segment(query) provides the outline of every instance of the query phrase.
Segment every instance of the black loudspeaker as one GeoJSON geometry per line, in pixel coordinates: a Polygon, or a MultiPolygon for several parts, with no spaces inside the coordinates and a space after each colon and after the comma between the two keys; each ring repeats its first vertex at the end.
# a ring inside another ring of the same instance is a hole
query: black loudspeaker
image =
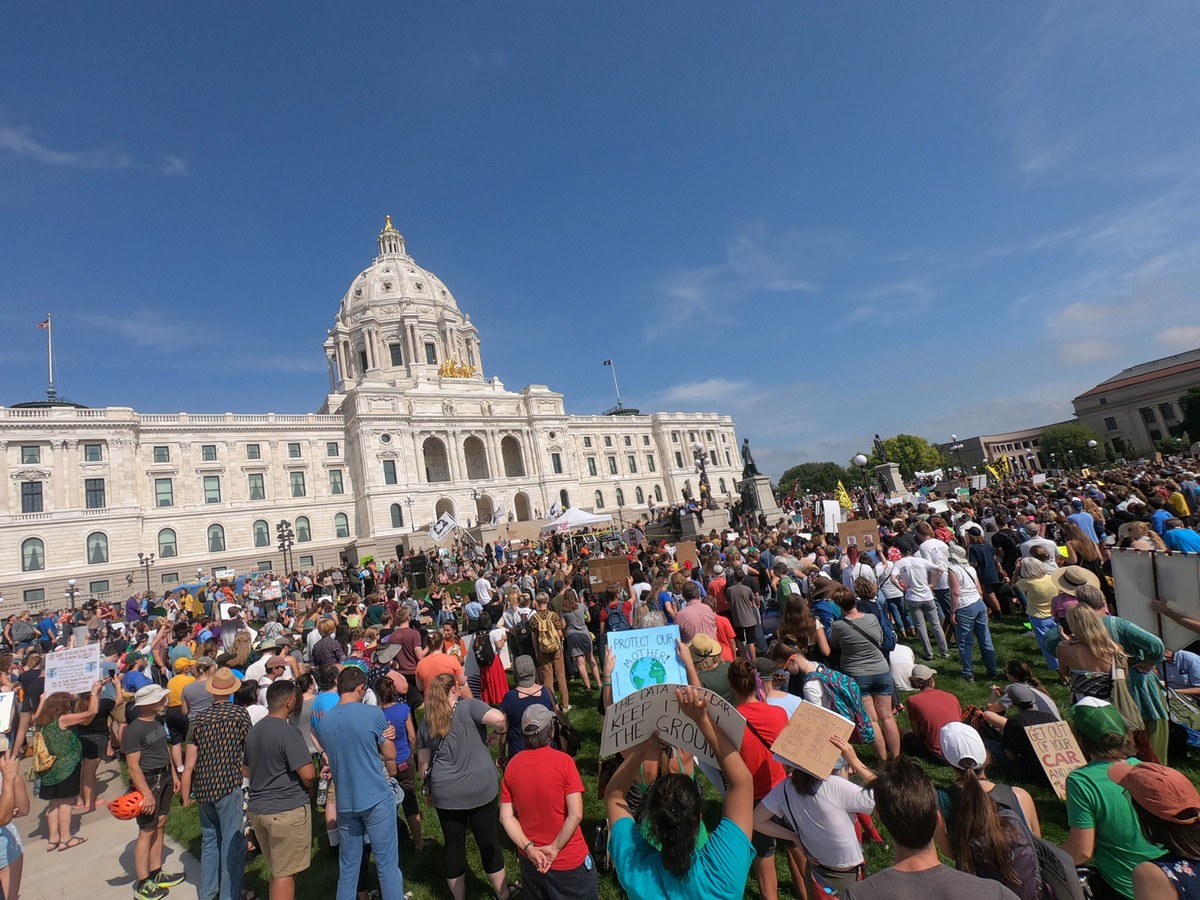
{"type": "Polygon", "coordinates": [[[427,572],[427,558],[422,554],[416,554],[408,558],[407,562],[409,571],[414,574],[419,573],[423,575],[427,572]]]}
{"type": "Polygon", "coordinates": [[[409,577],[409,586],[411,591],[424,590],[428,588],[428,581],[426,572],[422,571],[420,572],[413,572],[409,577]]]}

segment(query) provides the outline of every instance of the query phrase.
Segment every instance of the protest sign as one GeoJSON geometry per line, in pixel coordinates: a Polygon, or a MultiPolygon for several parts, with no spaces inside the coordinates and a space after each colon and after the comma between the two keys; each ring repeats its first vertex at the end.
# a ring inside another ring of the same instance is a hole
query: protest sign
{"type": "Polygon", "coordinates": [[[676,543],[675,562],[683,565],[687,562],[691,562],[693,570],[699,569],[699,559],[695,541],[685,541],[681,540],[676,543]]]}
{"type": "Polygon", "coordinates": [[[263,587],[261,593],[262,600],[279,600],[282,596],[282,587],[280,582],[276,581],[263,587]]]}
{"type": "Polygon", "coordinates": [[[956,499],[961,502],[965,503],[970,501],[971,493],[969,487],[959,487],[955,489],[956,499]]]}
{"type": "Polygon", "coordinates": [[[11,730],[13,724],[15,709],[16,692],[0,693],[0,732],[6,733],[11,730]]]}
{"type": "Polygon", "coordinates": [[[627,581],[630,575],[629,561],[623,556],[616,557],[602,557],[593,559],[588,562],[589,583],[593,591],[602,593],[609,584],[615,583],[619,588],[624,589],[628,587],[627,581]]]}
{"type": "Polygon", "coordinates": [[[221,568],[214,571],[214,577],[218,579],[233,579],[236,574],[236,570],[232,568],[221,568]]]}
{"type": "Polygon", "coordinates": [[[843,550],[847,550],[851,547],[856,547],[860,553],[864,553],[881,549],[881,541],[879,533],[878,524],[875,520],[842,521],[838,527],[838,534],[839,542],[843,550]]]}
{"type": "Polygon", "coordinates": [[[1075,739],[1068,723],[1061,721],[1039,725],[1027,726],[1025,732],[1055,792],[1061,801],[1066,799],[1066,780],[1071,771],[1085,765],[1086,759],[1075,739]]]}
{"type": "Polygon", "coordinates": [[[827,534],[834,534],[838,532],[838,528],[842,515],[842,508],[840,504],[837,500],[821,500],[822,508],[823,525],[824,529],[827,534]]]}
{"type": "MultiPolygon", "coordinates": [[[[610,756],[636,746],[657,733],[666,743],[693,754],[712,767],[718,765],[714,750],[703,736],[695,722],[680,711],[675,694],[678,685],[663,684],[645,688],[610,706],[606,712],[601,741],[600,756],[610,756]]],[[[740,747],[745,729],[745,719],[729,701],[706,689],[703,693],[708,701],[707,712],[715,727],[725,733],[735,747],[740,747]]]]}
{"type": "Polygon", "coordinates": [[[779,761],[799,768],[818,778],[828,778],[841,754],[835,745],[830,742],[830,736],[837,735],[848,740],[854,729],[854,722],[821,706],[810,702],[802,702],[770,748],[779,761]]]}
{"type": "Polygon", "coordinates": [[[612,694],[614,702],[646,687],[665,684],[687,684],[686,666],[678,656],[676,644],[680,636],[678,625],[608,632],[608,649],[616,657],[612,680],[612,694]]]}
{"type": "Polygon", "coordinates": [[[45,684],[44,693],[48,695],[57,692],[79,693],[90,691],[93,685],[100,677],[100,643],[94,643],[83,646],[54,652],[45,657],[45,684]]]}
{"type": "Polygon", "coordinates": [[[974,475],[970,477],[970,487],[974,490],[983,490],[987,488],[988,475],[984,474],[974,475]]]}
{"type": "Polygon", "coordinates": [[[1037,473],[1031,476],[1031,483],[1035,485],[1042,484],[1047,481],[1047,475],[1044,473],[1037,473]]]}

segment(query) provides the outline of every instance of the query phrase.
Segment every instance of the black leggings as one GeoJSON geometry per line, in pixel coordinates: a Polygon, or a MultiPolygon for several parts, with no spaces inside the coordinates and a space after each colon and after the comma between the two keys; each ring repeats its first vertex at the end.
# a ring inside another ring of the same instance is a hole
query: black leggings
{"type": "Polygon", "coordinates": [[[480,851],[481,861],[484,872],[489,875],[504,870],[505,864],[499,840],[499,800],[497,796],[483,806],[467,810],[437,809],[445,844],[445,877],[450,880],[463,876],[467,872],[466,842],[468,829],[473,833],[480,851]]]}

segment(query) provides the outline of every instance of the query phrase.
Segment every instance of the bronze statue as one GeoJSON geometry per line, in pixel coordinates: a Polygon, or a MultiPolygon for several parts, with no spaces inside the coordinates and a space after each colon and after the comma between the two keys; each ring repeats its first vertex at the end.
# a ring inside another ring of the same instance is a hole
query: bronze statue
{"type": "Polygon", "coordinates": [[[874,449],[880,463],[888,463],[885,446],[878,433],[876,433],[874,437],[874,449]]]}
{"type": "Polygon", "coordinates": [[[743,480],[760,474],[751,453],[748,438],[744,438],[741,450],[741,454],[744,464],[742,476],[743,480]]]}

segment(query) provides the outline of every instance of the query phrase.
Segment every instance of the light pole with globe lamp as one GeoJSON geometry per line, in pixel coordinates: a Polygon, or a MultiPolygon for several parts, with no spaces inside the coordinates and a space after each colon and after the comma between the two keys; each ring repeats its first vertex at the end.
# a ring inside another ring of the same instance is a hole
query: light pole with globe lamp
{"type": "Polygon", "coordinates": [[[408,510],[408,515],[410,523],[410,530],[415,531],[415,524],[412,520],[412,508],[414,504],[414,501],[412,497],[407,497],[404,502],[408,510]]]}
{"type": "Polygon", "coordinates": [[[276,525],[277,533],[278,548],[282,553],[285,572],[290,574],[293,570],[290,560],[290,556],[291,550],[294,545],[295,533],[291,522],[287,520],[282,520],[276,525]]]}
{"type": "Polygon", "coordinates": [[[951,434],[951,446],[948,448],[956,453],[959,465],[960,474],[965,474],[965,466],[963,460],[961,451],[965,445],[962,443],[958,443],[958,436],[955,434],[951,434]]]}
{"type": "Polygon", "coordinates": [[[1094,439],[1090,439],[1087,443],[1089,450],[1090,462],[1093,466],[1098,464],[1098,457],[1097,452],[1098,442],[1094,439]]]}
{"type": "Polygon", "coordinates": [[[705,453],[703,444],[696,440],[692,447],[694,462],[699,473],[700,495],[700,508],[708,509],[711,497],[711,486],[709,482],[707,470],[707,457],[705,453]]]}
{"type": "Polygon", "coordinates": [[[871,506],[869,496],[867,477],[865,471],[868,461],[868,457],[860,452],[851,461],[859,468],[863,503],[863,510],[865,515],[869,516],[871,513],[871,506]]]}
{"type": "Polygon", "coordinates": [[[77,581],[74,577],[67,581],[67,587],[64,593],[64,597],[68,602],[73,611],[75,608],[76,600],[80,592],[76,587],[77,581]]]}
{"type": "Polygon", "coordinates": [[[146,588],[149,593],[151,591],[150,570],[155,562],[155,554],[152,552],[147,555],[140,552],[137,555],[139,562],[139,566],[144,569],[146,580],[146,588]]]}

